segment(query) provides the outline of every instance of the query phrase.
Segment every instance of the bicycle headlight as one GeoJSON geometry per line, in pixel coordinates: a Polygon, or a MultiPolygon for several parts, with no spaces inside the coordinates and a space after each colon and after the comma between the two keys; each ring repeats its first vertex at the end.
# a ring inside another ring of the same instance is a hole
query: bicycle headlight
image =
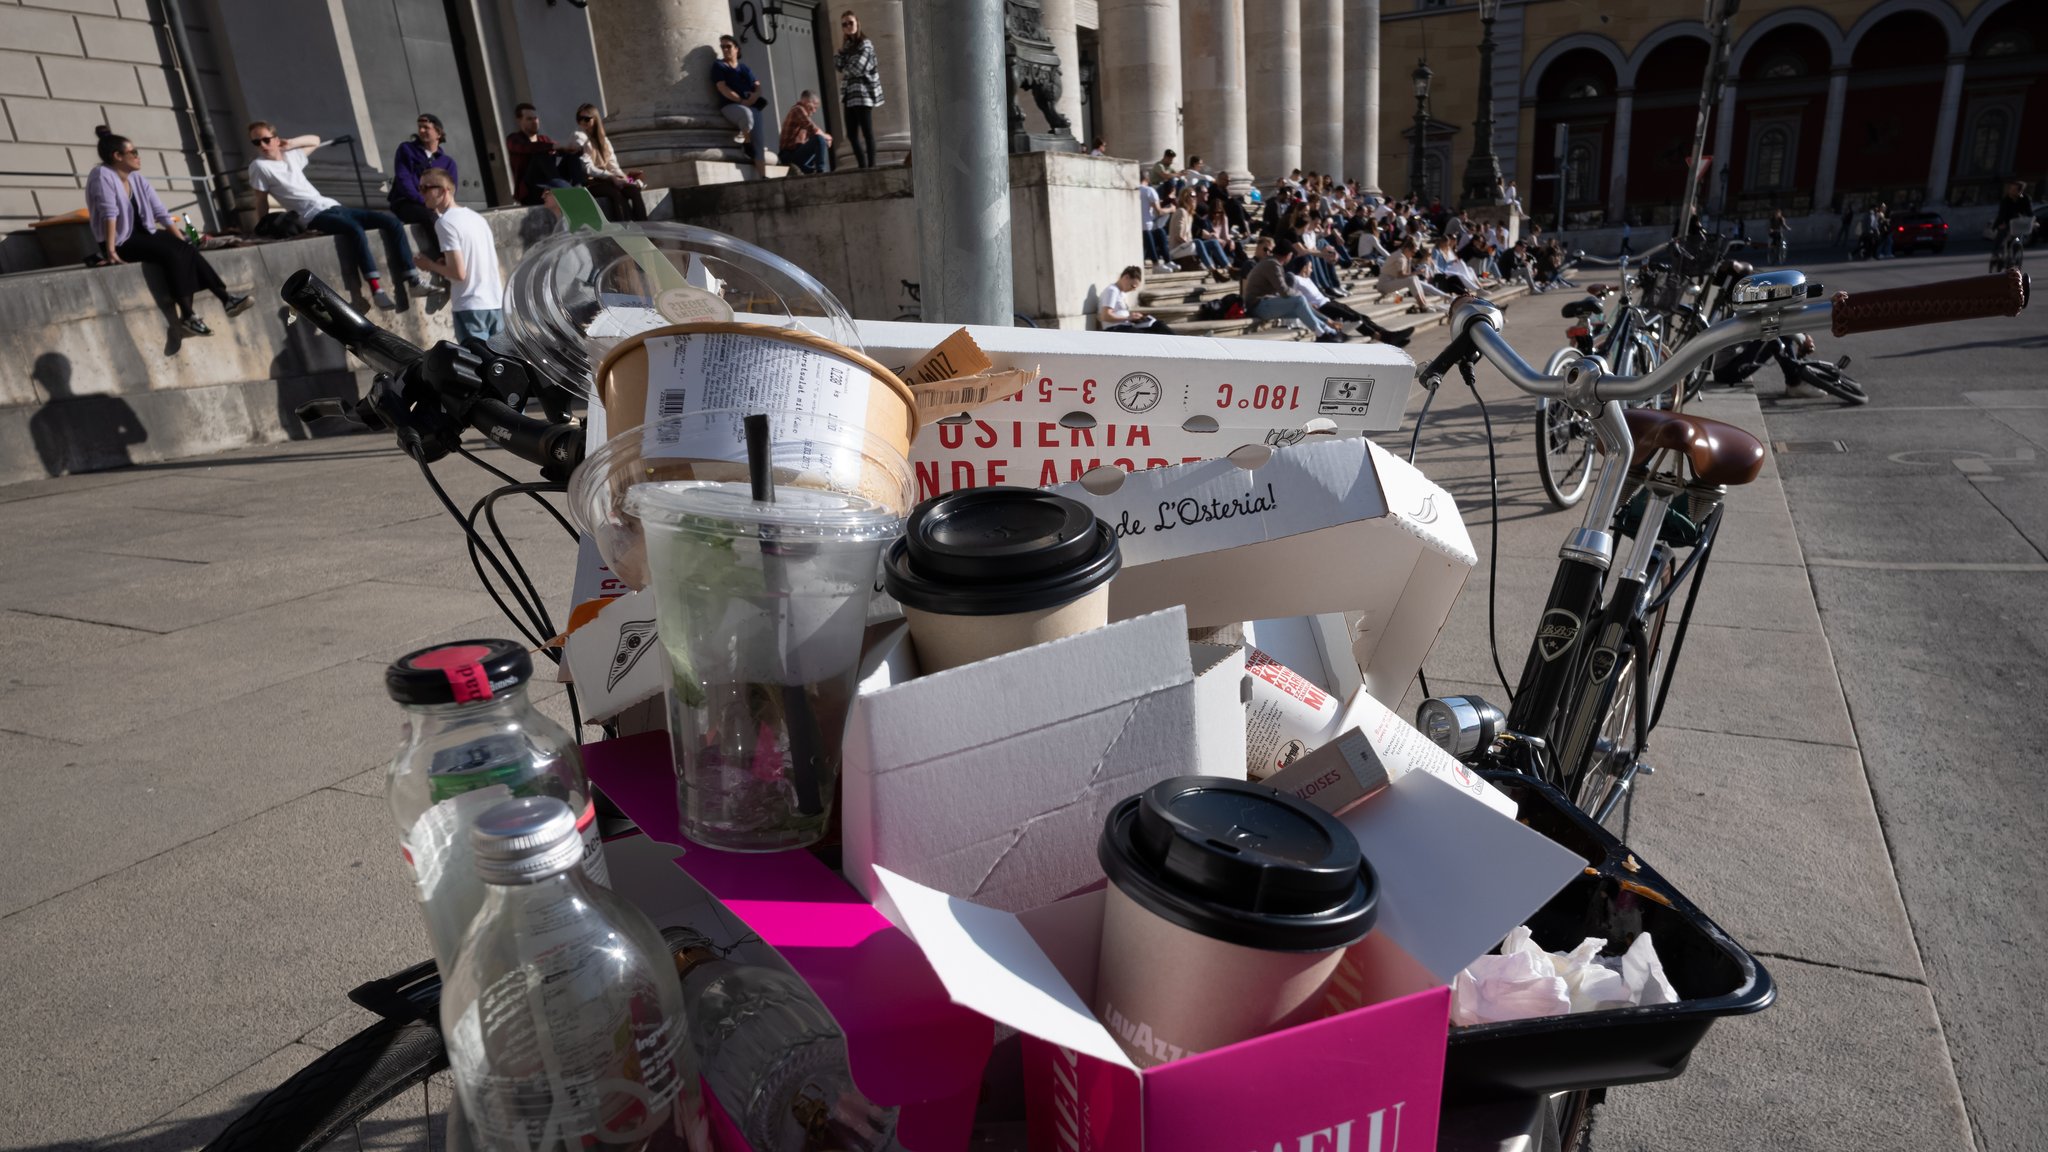
{"type": "Polygon", "coordinates": [[[1504,717],[1498,708],[1477,695],[1426,699],[1418,706],[1416,724],[1426,737],[1458,759],[1469,762],[1493,744],[1503,729],[1504,717]]]}

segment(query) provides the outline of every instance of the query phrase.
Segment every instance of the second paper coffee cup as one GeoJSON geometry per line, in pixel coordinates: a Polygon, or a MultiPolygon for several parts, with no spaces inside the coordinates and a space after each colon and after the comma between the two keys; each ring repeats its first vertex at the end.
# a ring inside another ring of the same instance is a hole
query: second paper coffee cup
{"type": "Polygon", "coordinates": [[[1189,776],[1166,780],[1116,806],[1106,823],[1097,852],[1109,879],[1093,1008],[1135,1064],[1149,1067],[1303,1023],[1317,1015],[1325,986],[1348,947],[1367,936],[1376,919],[1378,886],[1352,832],[1321,810],[1262,784],[1219,777],[1189,776]]]}
{"type": "Polygon", "coordinates": [[[937,672],[1103,626],[1108,618],[1108,586],[1122,563],[1114,532],[1084,504],[1049,492],[1015,487],[996,486],[952,492],[924,502],[913,511],[902,537],[889,548],[884,565],[885,590],[903,607],[923,672],[937,672]]]}

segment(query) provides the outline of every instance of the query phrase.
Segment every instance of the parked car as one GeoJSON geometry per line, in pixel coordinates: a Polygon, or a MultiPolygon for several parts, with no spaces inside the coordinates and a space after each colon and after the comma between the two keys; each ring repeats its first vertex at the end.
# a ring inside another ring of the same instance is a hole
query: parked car
{"type": "Polygon", "coordinates": [[[1904,256],[1924,246],[1937,254],[1943,252],[1948,238],[1949,225],[1939,213],[1931,211],[1916,211],[1893,216],[1891,223],[1893,230],[1892,247],[1895,256],[1904,256]]]}

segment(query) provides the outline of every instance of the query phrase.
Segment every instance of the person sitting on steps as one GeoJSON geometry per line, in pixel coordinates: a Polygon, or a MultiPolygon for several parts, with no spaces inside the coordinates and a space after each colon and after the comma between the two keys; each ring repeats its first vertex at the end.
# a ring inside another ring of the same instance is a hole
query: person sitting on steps
{"type": "Polygon", "coordinates": [[[764,112],[765,100],[758,81],[748,66],[741,61],[738,41],[729,34],[719,38],[720,61],[713,65],[712,78],[715,92],[722,101],[722,114],[737,129],[746,133],[746,146],[758,177],[766,177],[764,112]]]}
{"type": "Polygon", "coordinates": [[[1276,255],[1276,245],[1272,237],[1261,237],[1257,244],[1255,266],[1245,279],[1243,293],[1248,314],[1259,319],[1297,321],[1315,332],[1317,342],[1343,342],[1350,339],[1322,317],[1305,297],[1295,290],[1292,280],[1276,255]]]}
{"type": "Polygon", "coordinates": [[[586,178],[581,146],[575,145],[559,145],[541,132],[540,120],[534,105],[520,102],[516,107],[517,129],[506,137],[507,161],[515,180],[515,197],[518,203],[529,206],[539,205],[545,192],[558,188],[584,185],[586,178]]]}
{"type": "Polygon", "coordinates": [[[1143,270],[1135,265],[1124,268],[1114,283],[1098,291],[1098,318],[1102,331],[1176,335],[1171,329],[1155,317],[1134,310],[1132,306],[1139,300],[1137,294],[1143,282],[1143,270]]]}
{"type": "Polygon", "coordinates": [[[383,287],[365,226],[381,231],[395,254],[394,266],[407,284],[425,290],[426,280],[413,265],[413,254],[404,224],[392,213],[346,206],[321,194],[306,177],[307,155],[328,143],[311,134],[288,138],[280,136],[268,121],[254,121],[248,125],[248,141],[256,157],[249,165],[248,182],[255,194],[254,209],[259,220],[268,210],[268,197],[275,196],[283,208],[295,212],[309,229],[348,239],[376,306],[393,311],[398,306],[383,287]]]}

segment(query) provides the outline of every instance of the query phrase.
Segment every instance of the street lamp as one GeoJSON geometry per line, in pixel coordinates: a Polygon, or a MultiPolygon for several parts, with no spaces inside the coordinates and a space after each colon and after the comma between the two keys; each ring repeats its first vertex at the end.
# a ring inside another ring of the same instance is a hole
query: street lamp
{"type": "Polygon", "coordinates": [[[1424,58],[1418,60],[1418,64],[1412,75],[1417,104],[1414,142],[1410,173],[1411,194],[1420,201],[1424,191],[1423,161],[1428,123],[1428,95],[1433,74],[1424,58]]]}
{"type": "Polygon", "coordinates": [[[1467,206],[1499,203],[1502,176],[1498,160],[1493,151],[1493,108],[1492,61],[1495,43],[1492,37],[1492,28],[1500,10],[1501,0],[1477,0],[1482,29],[1482,38],[1479,45],[1479,109],[1475,123],[1474,150],[1465,173],[1463,201],[1467,206]]]}

